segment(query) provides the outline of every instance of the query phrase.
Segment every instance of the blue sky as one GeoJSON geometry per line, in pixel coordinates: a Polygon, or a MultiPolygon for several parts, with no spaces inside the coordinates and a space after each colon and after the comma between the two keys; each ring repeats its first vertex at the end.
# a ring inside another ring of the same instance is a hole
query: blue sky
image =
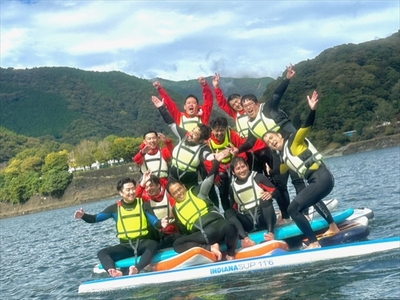
{"type": "Polygon", "coordinates": [[[350,43],[356,44],[390,36],[399,30],[400,1],[339,1],[195,1],[89,1],[44,1],[38,0],[14,1],[0,0],[1,67],[28,68],[47,66],[63,66],[96,71],[110,71],[115,70],[146,79],[160,77],[171,80],[187,80],[220,72],[222,77],[276,77],[282,74],[286,65],[314,58],[324,50],[338,45],[350,43]]]}

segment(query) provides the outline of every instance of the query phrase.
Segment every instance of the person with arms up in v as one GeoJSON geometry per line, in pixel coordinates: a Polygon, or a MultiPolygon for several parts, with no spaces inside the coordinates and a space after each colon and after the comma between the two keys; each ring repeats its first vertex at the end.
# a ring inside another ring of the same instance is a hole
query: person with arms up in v
{"type": "MultiPolygon", "coordinates": [[[[290,80],[295,74],[291,64],[287,69],[286,77],[275,90],[272,98],[268,100],[264,103],[260,104],[256,96],[252,94],[244,95],[241,99],[241,103],[248,117],[248,123],[249,127],[247,140],[238,148],[233,149],[233,154],[241,153],[250,149],[258,139],[262,140],[263,135],[268,131],[284,133],[292,133],[296,131],[285,112],[279,109],[280,101],[289,84],[290,80]]],[[[282,218],[278,223],[283,224],[289,222],[289,216],[287,209],[290,203],[290,197],[287,188],[288,175],[290,175],[297,194],[305,187],[303,179],[295,172],[290,170],[289,174],[275,175],[272,179],[275,186],[282,195],[277,199],[282,218]]],[[[263,158],[267,164],[271,165],[276,153],[270,150],[268,155],[263,158]]]]}
{"type": "Polygon", "coordinates": [[[238,232],[236,226],[229,221],[225,220],[223,216],[215,209],[215,207],[208,197],[209,192],[214,186],[215,175],[218,171],[220,161],[229,154],[229,149],[215,154],[212,163],[212,167],[207,177],[200,185],[196,185],[190,188],[186,188],[186,186],[177,180],[171,180],[168,182],[167,189],[176,202],[173,211],[180,232],[182,236],[175,240],[173,247],[178,254],[188,250],[193,247],[202,247],[210,251],[215,255],[217,260],[222,260],[222,255],[219,245],[220,242],[224,242],[227,247],[225,259],[230,260],[234,259],[235,251],[238,239],[238,232]]]}
{"type": "Polygon", "coordinates": [[[279,157],[274,160],[273,165],[273,169],[269,170],[270,173],[283,173],[290,169],[296,172],[307,181],[308,185],[302,190],[296,196],[289,206],[288,211],[291,217],[307,238],[309,242],[307,249],[321,247],[313,230],[309,222],[302,212],[313,205],[317,212],[329,223],[329,228],[324,235],[330,235],[338,233],[340,231],[333,219],[331,214],[322,199],[330,193],[334,186],[334,180],[333,176],[323,161],[322,156],[306,137],[315,119],[315,112],[318,101],[318,95],[315,90],[311,97],[307,96],[310,111],[304,125],[294,133],[286,134],[269,131],[263,135],[263,141],[272,149],[280,153],[279,157]]]}
{"type": "Polygon", "coordinates": [[[209,86],[204,77],[199,77],[198,80],[202,88],[203,98],[203,104],[204,105],[200,106],[199,101],[196,96],[191,94],[186,97],[184,107],[184,112],[181,112],[177,107],[175,103],[169,96],[158,81],[154,82],[153,85],[157,90],[161,99],[164,99],[164,104],[178,126],[188,131],[190,131],[196,127],[200,123],[208,125],[209,119],[211,114],[213,102],[213,97],[212,92],[209,86]]]}
{"type": "Polygon", "coordinates": [[[113,277],[118,277],[124,275],[124,271],[116,269],[115,264],[116,261],[130,257],[136,257],[141,256],[139,261],[134,265],[129,268],[129,275],[137,274],[149,264],[158,250],[159,245],[158,242],[159,238],[158,233],[154,227],[159,228],[167,226],[167,219],[159,220],[149,211],[149,207],[144,204],[141,198],[136,198],[136,180],[129,178],[124,178],[119,181],[117,185],[117,189],[122,199],[104,209],[103,211],[97,214],[93,215],[85,213],[82,208],[74,213],[74,217],[83,220],[88,223],[95,223],[104,221],[111,218],[116,222],[117,237],[120,242],[120,244],[102,249],[98,253],[98,257],[105,270],[113,277]]]}

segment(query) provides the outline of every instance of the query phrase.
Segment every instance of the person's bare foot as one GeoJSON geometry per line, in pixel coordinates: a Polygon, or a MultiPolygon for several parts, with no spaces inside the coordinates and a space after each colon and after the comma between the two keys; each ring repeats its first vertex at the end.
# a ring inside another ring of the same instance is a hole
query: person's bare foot
{"type": "Polygon", "coordinates": [[[139,274],[138,273],[138,271],[136,267],[134,266],[130,266],[129,269],[129,275],[139,274]]]}
{"type": "Polygon", "coordinates": [[[305,250],[317,248],[321,248],[321,246],[318,241],[316,242],[310,243],[305,249],[305,250]]]}
{"type": "Polygon", "coordinates": [[[288,224],[292,221],[291,220],[290,218],[288,219],[283,219],[281,218],[277,220],[276,225],[276,226],[280,226],[288,224]]]}
{"type": "Polygon", "coordinates": [[[219,262],[222,258],[222,254],[220,250],[219,244],[217,243],[214,244],[210,246],[210,250],[216,257],[219,262]]]}
{"type": "Polygon", "coordinates": [[[108,272],[111,277],[119,277],[123,275],[122,271],[111,268],[112,269],[108,269],[108,272]]]}
{"type": "Polygon", "coordinates": [[[269,241],[274,240],[274,234],[271,232],[267,232],[269,233],[264,233],[264,239],[265,241],[269,241]]]}
{"type": "Polygon", "coordinates": [[[255,242],[248,237],[245,237],[245,238],[241,240],[241,247],[244,248],[250,247],[255,245],[255,242]]]}
{"type": "Polygon", "coordinates": [[[330,224],[328,229],[323,235],[324,237],[331,236],[332,236],[340,232],[340,230],[337,226],[336,223],[331,223],[333,224],[330,224]]]}
{"type": "Polygon", "coordinates": [[[231,256],[227,254],[226,256],[226,260],[229,261],[234,260],[234,256],[231,256]]]}

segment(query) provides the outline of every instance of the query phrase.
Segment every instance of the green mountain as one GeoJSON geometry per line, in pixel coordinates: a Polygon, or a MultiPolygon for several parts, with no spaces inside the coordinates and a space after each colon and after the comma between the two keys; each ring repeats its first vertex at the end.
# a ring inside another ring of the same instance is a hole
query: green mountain
{"type": "MultiPolygon", "coordinates": [[[[169,134],[169,130],[150,101],[151,95],[157,95],[151,81],[142,79],[119,72],[90,72],[72,68],[52,67],[43,67],[23,70],[0,68],[0,125],[16,134],[31,137],[51,136],[58,142],[75,145],[84,139],[100,140],[109,135],[138,137],[151,128],[169,134]]],[[[351,44],[342,45],[325,50],[314,59],[301,62],[295,66],[296,74],[282,100],[281,106],[288,114],[296,126],[300,125],[307,111],[306,95],[311,93],[314,88],[319,91],[321,101],[313,134],[314,138],[324,146],[331,142],[346,143],[347,139],[343,132],[356,130],[359,139],[368,138],[380,133],[370,129],[390,122],[390,127],[385,126],[386,134],[392,133],[396,118],[399,118],[400,70],[399,31],[390,37],[355,45],[351,44]]],[[[221,86],[226,96],[232,93],[254,93],[263,101],[270,97],[282,78],[273,81],[269,78],[221,78],[221,86]]],[[[158,79],[178,105],[183,106],[185,95],[194,94],[201,98],[201,89],[196,79],[176,82],[158,79]]],[[[213,116],[224,115],[214,104],[213,116]]],[[[206,79],[211,84],[210,76],[206,79]]]]}

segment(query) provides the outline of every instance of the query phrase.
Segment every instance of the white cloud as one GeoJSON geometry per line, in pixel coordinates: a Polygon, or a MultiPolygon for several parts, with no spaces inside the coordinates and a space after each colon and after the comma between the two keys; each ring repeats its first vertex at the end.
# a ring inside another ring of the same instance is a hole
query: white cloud
{"type": "Polygon", "coordinates": [[[104,71],[117,70],[143,78],[161,77],[172,80],[192,79],[199,76],[210,75],[217,71],[233,77],[248,76],[279,76],[290,62],[294,63],[313,58],[325,49],[346,43],[359,43],[388,36],[399,30],[399,1],[216,1],[39,1],[0,1],[1,33],[1,67],[27,68],[43,66],[66,66],[88,70],[104,71]]]}

